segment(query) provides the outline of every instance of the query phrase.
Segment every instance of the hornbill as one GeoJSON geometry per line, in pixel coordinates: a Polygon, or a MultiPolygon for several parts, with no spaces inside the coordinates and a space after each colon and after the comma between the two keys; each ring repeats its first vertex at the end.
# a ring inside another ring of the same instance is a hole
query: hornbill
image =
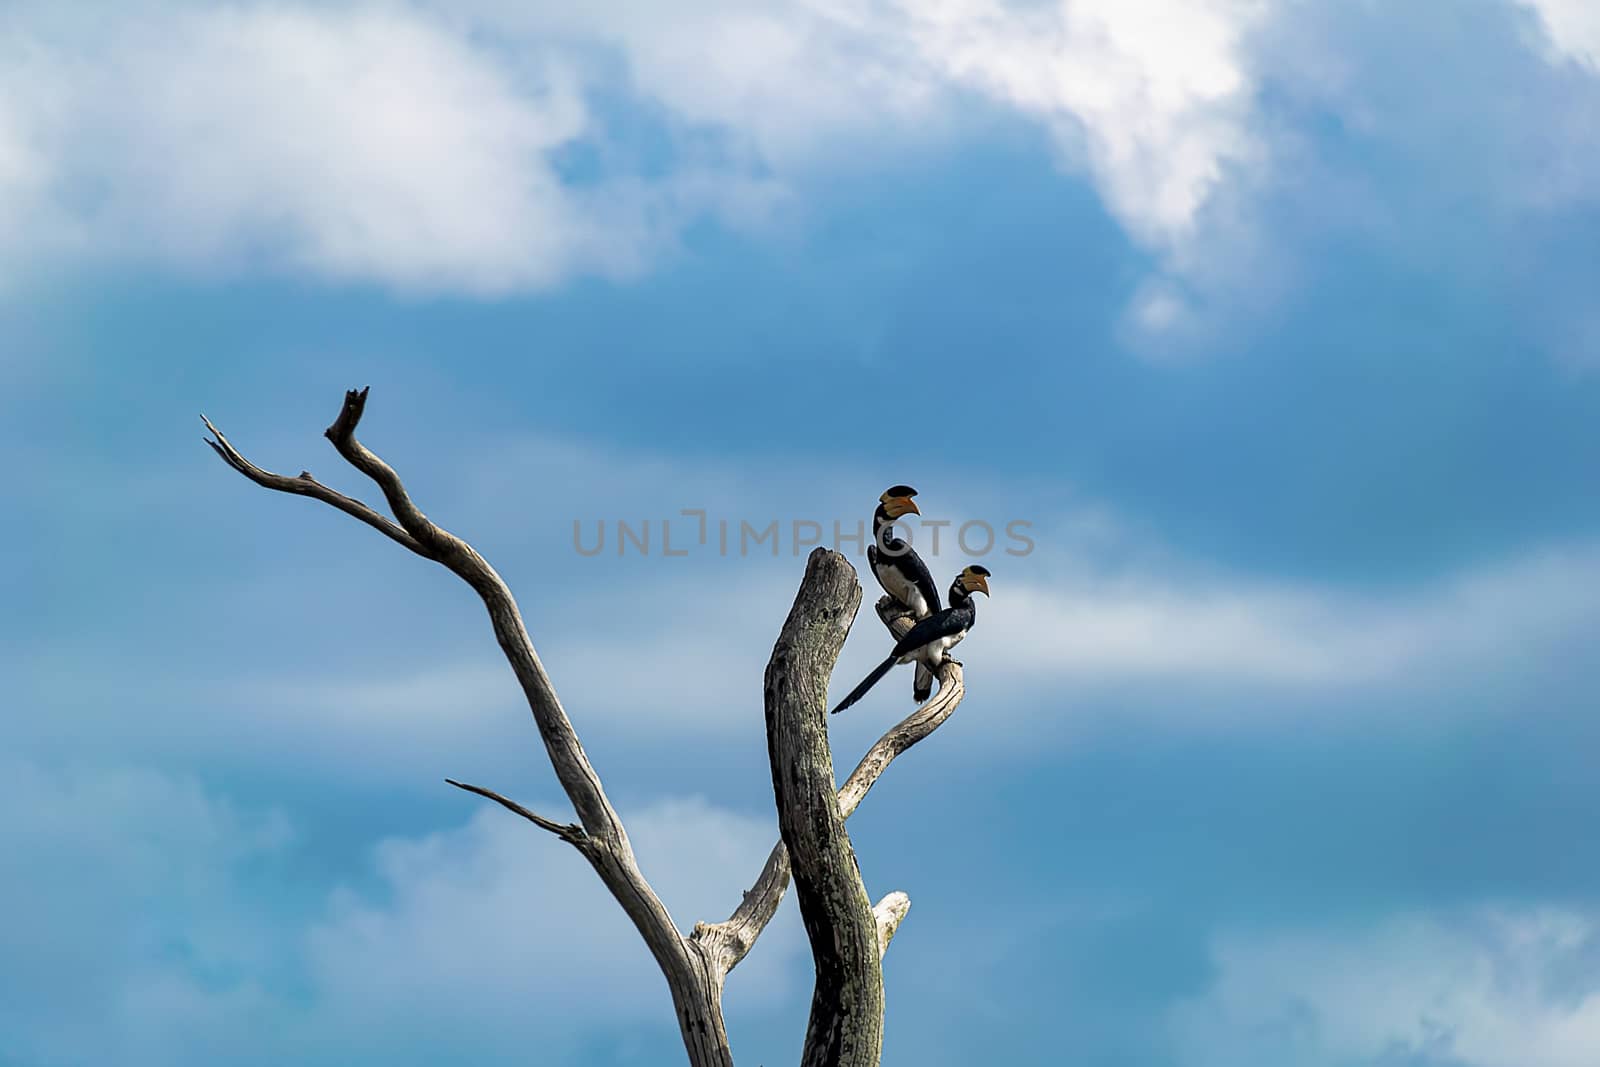
{"type": "Polygon", "coordinates": [[[950,606],[916,623],[895,645],[889,656],[880,664],[832,710],[837,713],[855,704],[898,663],[915,662],[933,673],[948,659],[948,651],[965,637],[976,621],[976,609],[971,594],[977,591],[989,595],[987,579],[991,573],[980,565],[968,565],[954,580],[949,591],[950,606]]]}
{"type": "MultiPolygon", "coordinates": [[[[938,592],[929,569],[908,542],[894,535],[894,523],[905,514],[921,514],[914,500],[917,491],[908,485],[895,485],[885,491],[873,516],[873,544],[866,549],[869,567],[885,591],[909,611],[915,621],[923,619],[941,610],[938,592]]],[[[915,672],[913,692],[914,700],[919,703],[928,698],[932,690],[933,676],[920,663],[915,672]]]]}

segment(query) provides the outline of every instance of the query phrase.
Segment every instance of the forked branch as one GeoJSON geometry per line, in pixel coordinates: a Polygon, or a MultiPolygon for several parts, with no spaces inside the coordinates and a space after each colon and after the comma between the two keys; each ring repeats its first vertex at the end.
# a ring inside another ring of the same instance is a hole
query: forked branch
{"type": "MultiPolygon", "coordinates": [[[[369,392],[365,389],[347,391],[339,415],[325,433],[343,458],[378,484],[393,514],[393,522],[364,503],[322,486],[306,472],[293,478],[266,471],[248,460],[206,419],[215,439],[207,442],[229,466],[264,488],[311,497],[352,515],[419,555],[440,563],[463,579],[483,600],[498,642],[525,695],[552,766],[580,820],[584,854],[610,892],[636,926],[669,982],[690,1062],[697,1067],[732,1067],[720,1007],[720,975],[714,976],[701,947],[681,936],[661,901],[640,870],[622,823],[607,797],[537,655],[513,595],[495,570],[465,541],[435,524],[415,505],[396,472],[355,438],[369,392]]],[[[570,840],[573,828],[562,828],[499,796],[472,789],[570,840]]]]}
{"type": "Polygon", "coordinates": [[[247,460],[209,420],[203,413],[201,419],[214,438],[205,441],[229,466],[257,484],[270,489],[317,499],[359,519],[408,549],[425,557],[429,555],[418,542],[399,525],[359,500],[346,496],[316,481],[308,471],[303,471],[295,478],[266,471],[247,460]]]}
{"type": "MultiPolygon", "coordinates": [[[[947,660],[938,673],[939,686],[935,695],[881,736],[862,758],[838,792],[839,807],[845,819],[851,815],[892,761],[947,722],[964,697],[964,678],[960,664],[947,660]]],[[[791,866],[787,848],[781,839],[773,848],[757,880],[730,917],[721,923],[697,925],[694,936],[708,947],[725,972],[733,969],[748,953],[774,915],[790,884],[791,866]]],[[[878,615],[895,640],[904,635],[915,622],[907,610],[891,597],[883,596],[876,605],[878,615]]]]}

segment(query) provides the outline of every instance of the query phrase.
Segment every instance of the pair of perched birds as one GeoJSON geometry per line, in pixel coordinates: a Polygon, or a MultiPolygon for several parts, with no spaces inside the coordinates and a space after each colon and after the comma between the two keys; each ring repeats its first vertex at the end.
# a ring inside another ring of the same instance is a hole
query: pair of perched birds
{"type": "Polygon", "coordinates": [[[919,704],[931,694],[934,674],[948,658],[948,651],[965,637],[977,620],[973,592],[989,595],[987,580],[991,572],[979,565],[968,565],[958,575],[949,589],[949,607],[941,610],[939,596],[929,569],[906,540],[893,535],[893,523],[906,514],[921,514],[915,502],[916,490],[903,484],[886,489],[873,516],[874,543],[867,550],[869,566],[884,590],[918,620],[895,645],[891,653],[832,710],[835,714],[855,704],[897,664],[915,662],[914,698],[919,704]]]}

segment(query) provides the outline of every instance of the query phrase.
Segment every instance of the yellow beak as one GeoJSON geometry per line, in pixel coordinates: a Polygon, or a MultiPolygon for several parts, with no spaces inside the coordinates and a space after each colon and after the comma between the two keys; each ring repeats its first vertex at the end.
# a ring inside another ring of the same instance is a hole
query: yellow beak
{"type": "Polygon", "coordinates": [[[908,513],[920,515],[920,511],[912,497],[895,497],[886,502],[886,510],[891,518],[897,518],[908,513]]]}
{"type": "Polygon", "coordinates": [[[982,592],[986,597],[990,595],[987,579],[984,575],[978,574],[968,574],[965,578],[963,583],[969,592],[982,592]]]}

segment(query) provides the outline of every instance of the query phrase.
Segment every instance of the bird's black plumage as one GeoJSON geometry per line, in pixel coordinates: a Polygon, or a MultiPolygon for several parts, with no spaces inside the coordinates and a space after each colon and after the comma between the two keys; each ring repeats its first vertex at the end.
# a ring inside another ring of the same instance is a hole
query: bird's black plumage
{"type": "MultiPolygon", "coordinates": [[[[920,514],[912,500],[917,490],[905,485],[896,485],[885,491],[873,516],[873,544],[867,548],[869,567],[885,591],[918,619],[927,618],[941,609],[937,588],[929,569],[908,541],[894,535],[894,524],[900,516],[910,513],[920,514]]],[[[932,688],[932,674],[919,665],[914,678],[913,698],[919,703],[928,697],[932,688]]]]}
{"type": "Polygon", "coordinates": [[[898,663],[915,662],[931,675],[948,659],[948,650],[965,638],[976,621],[976,607],[970,592],[977,590],[987,593],[988,570],[979,566],[969,566],[954,580],[949,591],[950,606],[918,622],[897,641],[890,654],[832,710],[835,714],[855,704],[898,663]]]}
{"type": "Polygon", "coordinates": [[[883,551],[875,544],[868,547],[867,554],[870,567],[882,587],[900,603],[923,618],[940,610],[940,599],[929,569],[912,547],[902,539],[892,536],[885,539],[883,551]]]}

